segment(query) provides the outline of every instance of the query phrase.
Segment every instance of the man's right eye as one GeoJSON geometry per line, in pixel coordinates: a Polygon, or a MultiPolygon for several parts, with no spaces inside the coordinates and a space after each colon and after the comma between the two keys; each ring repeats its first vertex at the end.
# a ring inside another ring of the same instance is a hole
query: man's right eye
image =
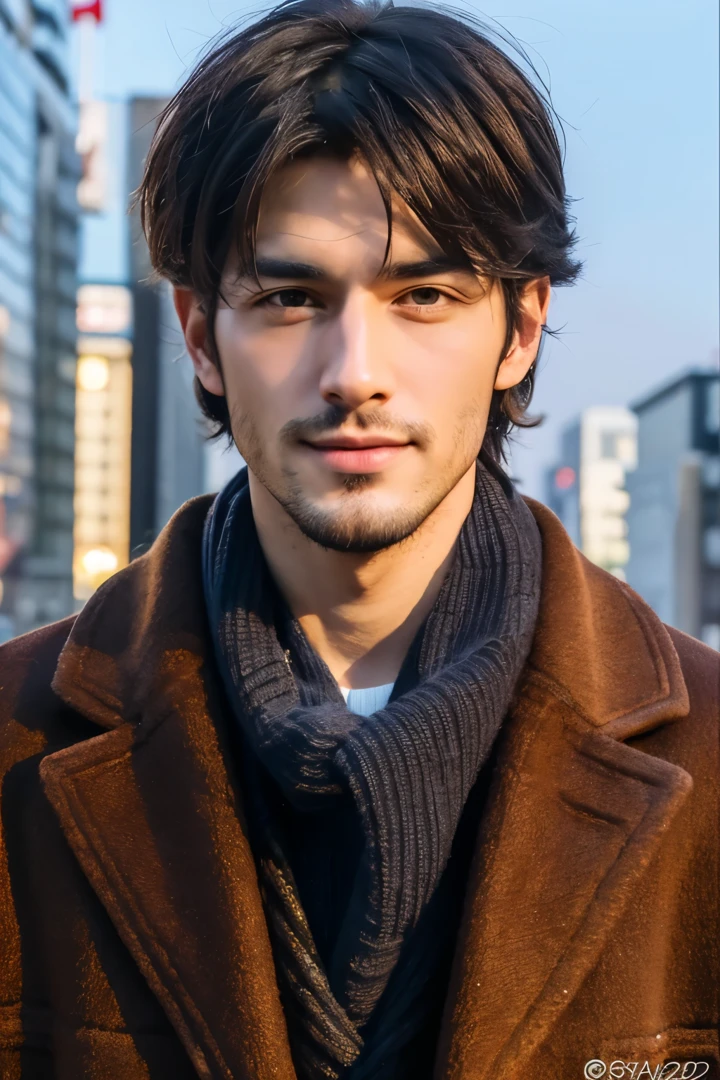
{"type": "Polygon", "coordinates": [[[268,305],[274,307],[291,308],[295,308],[308,306],[306,301],[311,301],[311,298],[305,290],[293,288],[280,290],[263,298],[259,303],[268,305]]]}

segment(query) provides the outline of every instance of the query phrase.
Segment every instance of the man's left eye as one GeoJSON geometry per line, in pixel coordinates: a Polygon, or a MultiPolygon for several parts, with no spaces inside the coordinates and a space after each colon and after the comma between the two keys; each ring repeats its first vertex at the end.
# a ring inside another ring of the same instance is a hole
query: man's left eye
{"type": "Polygon", "coordinates": [[[443,294],[438,289],[431,287],[420,287],[406,294],[404,298],[411,300],[413,304],[420,306],[431,306],[441,299],[443,294]]]}

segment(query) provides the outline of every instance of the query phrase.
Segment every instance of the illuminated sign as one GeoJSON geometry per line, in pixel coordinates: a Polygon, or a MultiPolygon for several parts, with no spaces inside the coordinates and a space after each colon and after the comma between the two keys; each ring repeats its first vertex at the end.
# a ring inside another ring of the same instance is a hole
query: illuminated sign
{"type": "Polygon", "coordinates": [[[75,598],[84,602],[109,577],[129,562],[129,536],[132,387],[131,344],[129,339],[107,333],[110,326],[128,329],[130,321],[130,295],[124,287],[84,286],[79,293],[78,322],[86,331],[80,338],[76,373],[74,539],[73,573],[75,598]],[[88,333],[100,329],[106,334],[88,333]]]}
{"type": "Polygon", "coordinates": [[[86,285],[80,287],[78,291],[77,318],[77,328],[79,332],[87,334],[130,335],[132,327],[132,294],[125,286],[95,285],[86,285]]]}

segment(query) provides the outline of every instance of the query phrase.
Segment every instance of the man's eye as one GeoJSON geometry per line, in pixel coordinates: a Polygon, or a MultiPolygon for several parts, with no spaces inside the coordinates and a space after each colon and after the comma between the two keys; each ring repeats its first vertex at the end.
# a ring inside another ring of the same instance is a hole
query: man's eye
{"type": "Polygon", "coordinates": [[[417,306],[432,306],[442,299],[443,295],[437,288],[431,287],[419,287],[403,295],[404,296],[399,299],[417,306]]]}
{"type": "Polygon", "coordinates": [[[413,301],[419,305],[431,305],[437,301],[441,295],[437,289],[430,287],[414,289],[411,294],[413,301]]]}
{"type": "Polygon", "coordinates": [[[288,289],[278,290],[260,302],[272,306],[286,308],[297,308],[307,306],[306,301],[310,300],[309,294],[302,289],[288,289]]]}

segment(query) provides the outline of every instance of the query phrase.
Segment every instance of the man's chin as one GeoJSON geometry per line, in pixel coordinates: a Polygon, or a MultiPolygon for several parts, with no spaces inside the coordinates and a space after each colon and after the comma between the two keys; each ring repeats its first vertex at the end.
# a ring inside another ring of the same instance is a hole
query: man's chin
{"type": "Polygon", "coordinates": [[[366,555],[372,555],[391,548],[407,539],[407,535],[369,534],[347,533],[331,530],[316,530],[299,526],[304,535],[309,539],[325,550],[335,551],[347,554],[366,555]]]}
{"type": "MultiPolygon", "coordinates": [[[[359,495],[365,485],[359,483],[350,485],[345,496],[348,502],[354,502],[354,506],[324,506],[305,499],[294,497],[283,503],[284,508],[301,532],[309,539],[326,549],[357,554],[371,554],[393,547],[410,537],[422,523],[426,515],[421,511],[398,505],[377,506],[372,498],[359,495]]],[[[352,480],[361,480],[359,473],[352,480]]]]}

